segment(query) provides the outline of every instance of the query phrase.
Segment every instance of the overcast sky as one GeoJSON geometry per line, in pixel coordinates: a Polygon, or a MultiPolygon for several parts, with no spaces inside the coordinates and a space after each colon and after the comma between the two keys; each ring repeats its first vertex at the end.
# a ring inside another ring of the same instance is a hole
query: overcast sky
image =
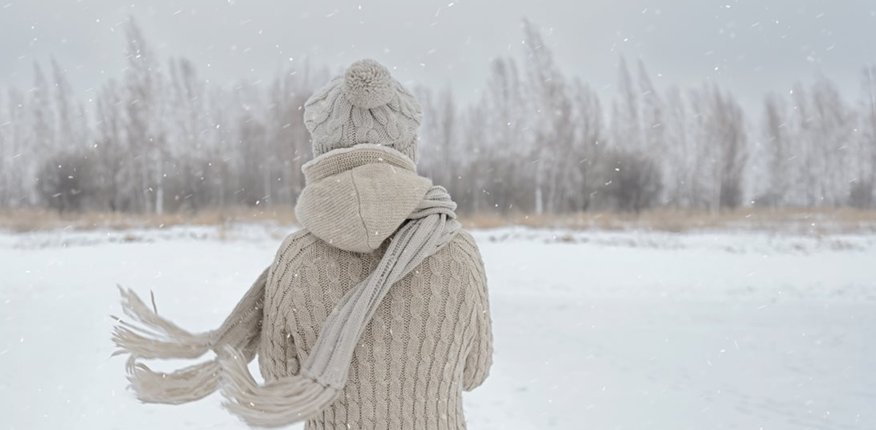
{"type": "Polygon", "coordinates": [[[30,87],[34,59],[45,63],[52,55],[67,69],[75,91],[85,97],[109,77],[119,77],[125,65],[122,23],[130,15],[138,21],[152,47],[163,61],[172,56],[184,56],[194,61],[203,77],[223,83],[239,79],[254,81],[271,78],[279,68],[300,66],[304,57],[337,70],[357,59],[370,56],[396,68],[399,80],[437,87],[451,84],[461,100],[471,100],[485,81],[490,58],[507,54],[519,56],[522,35],[519,24],[524,16],[540,26],[564,73],[580,75],[606,98],[613,96],[619,54],[633,60],[642,57],[658,85],[678,84],[688,87],[709,78],[736,92],[745,104],[759,103],[765,91],[789,91],[794,81],[811,82],[820,72],[834,80],[849,98],[857,98],[863,65],[876,63],[876,1],[776,0],[573,0],[441,0],[342,1],[156,0],[148,1],[71,0],[0,0],[0,88],[11,86],[30,87]]]}

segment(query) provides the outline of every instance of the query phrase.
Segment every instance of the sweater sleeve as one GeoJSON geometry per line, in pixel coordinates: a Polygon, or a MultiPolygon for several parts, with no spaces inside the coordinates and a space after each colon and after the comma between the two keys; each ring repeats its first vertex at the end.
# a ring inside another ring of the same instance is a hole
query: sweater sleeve
{"type": "Polygon", "coordinates": [[[214,351],[221,353],[221,346],[228,345],[243,352],[247,362],[252,361],[256,355],[261,338],[261,330],[263,314],[264,299],[266,282],[268,278],[270,268],[266,268],[249,288],[223,323],[213,336],[212,342],[214,351]]]}
{"type": "Polygon", "coordinates": [[[300,287],[301,278],[296,275],[302,263],[304,252],[317,240],[304,229],[288,236],[280,246],[268,271],[265,299],[265,310],[261,333],[262,341],[260,346],[259,361],[260,370],[265,380],[272,380],[281,377],[299,374],[300,362],[295,344],[295,338],[290,331],[292,327],[285,311],[292,307],[290,291],[300,287]]]}
{"type": "Polygon", "coordinates": [[[481,385],[488,377],[492,364],[493,343],[492,324],[489,303],[489,298],[486,275],[483,261],[474,239],[467,233],[462,233],[469,251],[470,261],[470,274],[472,282],[471,286],[475,288],[477,292],[473,309],[474,337],[465,364],[463,379],[463,387],[464,391],[470,391],[481,385]]]}

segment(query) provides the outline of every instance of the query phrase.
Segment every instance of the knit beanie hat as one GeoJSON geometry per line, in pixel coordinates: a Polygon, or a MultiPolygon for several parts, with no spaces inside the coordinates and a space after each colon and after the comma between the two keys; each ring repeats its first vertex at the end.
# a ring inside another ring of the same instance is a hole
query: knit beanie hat
{"type": "Polygon", "coordinates": [[[373,59],[365,59],[353,63],[343,75],[336,76],[324,87],[311,96],[305,104],[304,123],[311,135],[314,158],[337,148],[347,148],[357,144],[367,143],[388,146],[406,155],[413,161],[417,162],[417,129],[422,119],[421,107],[413,95],[392,77],[388,69],[373,59]]]}

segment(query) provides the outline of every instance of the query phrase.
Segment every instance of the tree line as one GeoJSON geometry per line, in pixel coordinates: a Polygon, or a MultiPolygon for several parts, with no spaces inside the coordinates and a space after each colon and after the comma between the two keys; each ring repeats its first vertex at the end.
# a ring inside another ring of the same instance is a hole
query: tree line
{"type": "MultiPolygon", "coordinates": [[[[809,85],[796,84],[792,91],[765,95],[761,113],[745,112],[733,94],[708,81],[692,88],[656,89],[642,60],[632,65],[620,58],[616,96],[606,104],[582,78],[561,73],[536,25],[523,21],[523,53],[491,60],[489,77],[476,102],[457,104],[451,89],[413,88],[425,111],[420,133],[420,171],[448,189],[463,212],[557,214],[591,210],[637,212],[659,207],[715,211],[747,206],[876,208],[876,66],[862,68],[860,100],[846,101],[833,82],[822,76],[809,85]]],[[[279,72],[272,82],[240,82],[229,87],[202,80],[191,60],[176,57],[162,64],[133,21],[125,24],[127,67],[122,78],[109,80],[82,100],[75,97],[62,67],[53,60],[47,69],[35,62],[31,89],[12,88],[0,93],[0,208],[41,207],[65,212],[89,210],[137,213],[196,211],[245,206],[293,205],[305,183],[300,167],[312,157],[309,136],[303,124],[303,106],[310,94],[330,78],[329,70],[307,63],[279,72]]]]}

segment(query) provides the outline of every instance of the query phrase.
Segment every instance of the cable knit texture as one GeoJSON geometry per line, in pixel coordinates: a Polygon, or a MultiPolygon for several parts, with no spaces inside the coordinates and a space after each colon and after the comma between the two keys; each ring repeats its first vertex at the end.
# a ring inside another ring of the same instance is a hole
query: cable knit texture
{"type": "MultiPolygon", "coordinates": [[[[492,362],[492,340],[486,279],[482,260],[474,239],[466,232],[461,232],[444,248],[427,259],[390,289],[365,331],[352,361],[349,379],[339,398],[326,410],[307,421],[306,429],[466,429],[460,392],[474,389],[486,379],[492,362]]],[[[260,369],[266,382],[296,374],[315,343],[323,323],[342,296],[375,269],[388,242],[372,253],[356,253],[335,248],[305,230],[287,237],[269,271],[265,295],[264,322],[259,354],[260,369]]]]}
{"type": "Polygon", "coordinates": [[[344,74],[337,76],[308,99],[304,107],[304,122],[311,135],[314,155],[318,156],[334,149],[345,148],[364,143],[376,144],[390,147],[404,154],[413,161],[417,162],[417,129],[422,120],[422,108],[410,92],[394,79],[383,65],[371,59],[354,62],[344,74]]]}

